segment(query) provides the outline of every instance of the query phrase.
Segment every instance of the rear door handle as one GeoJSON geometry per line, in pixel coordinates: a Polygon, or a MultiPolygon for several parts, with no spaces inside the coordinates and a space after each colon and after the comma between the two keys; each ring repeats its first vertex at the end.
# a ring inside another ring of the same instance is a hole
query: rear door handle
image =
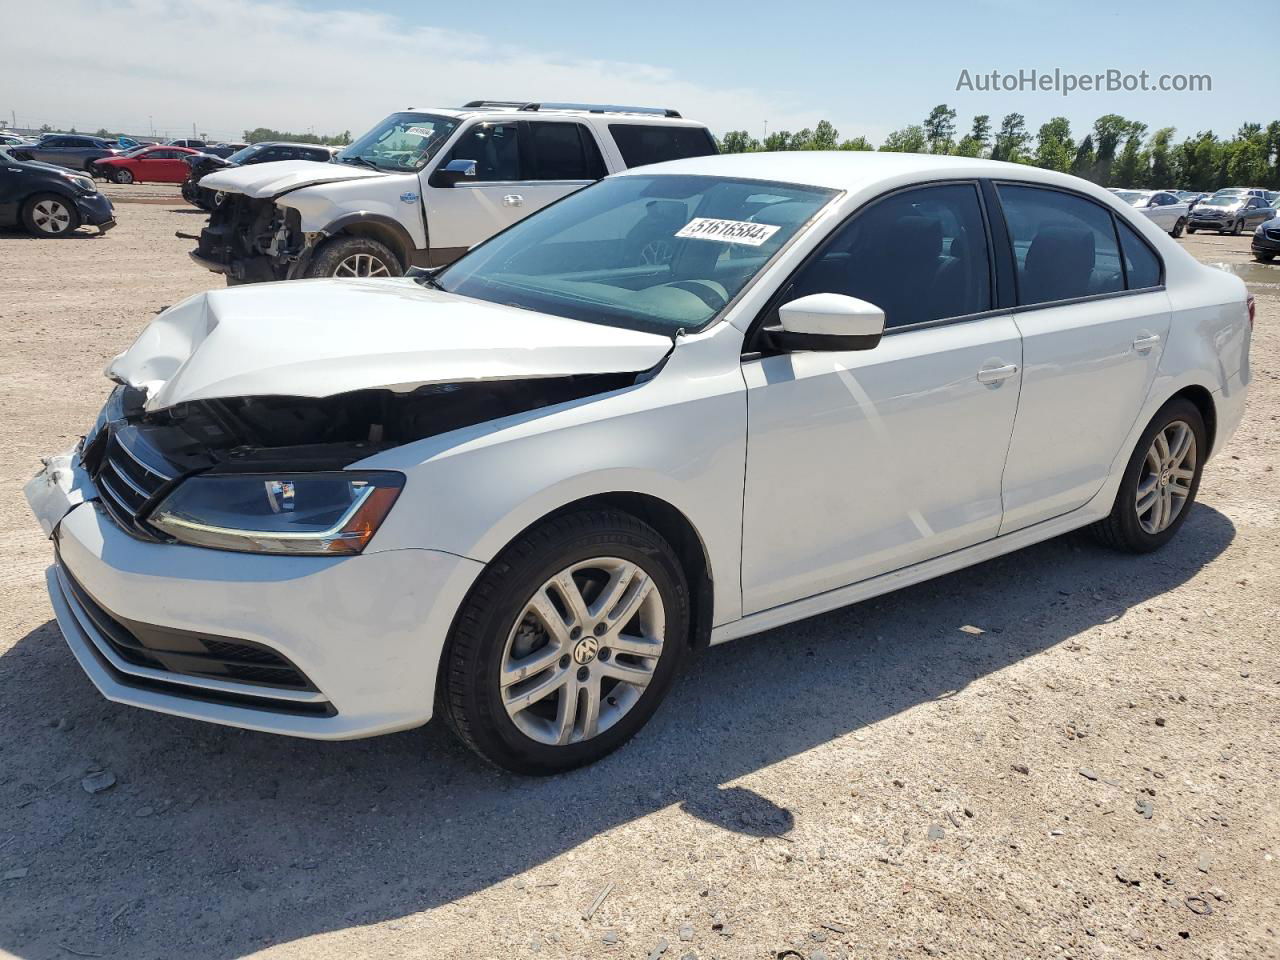
{"type": "Polygon", "coordinates": [[[518,207],[523,205],[524,200],[521,195],[510,194],[503,197],[502,201],[505,206],[512,207],[518,207]]]}
{"type": "Polygon", "coordinates": [[[985,384],[995,384],[1018,374],[1019,366],[1011,363],[997,366],[987,366],[980,369],[977,374],[978,381],[985,384]]]}
{"type": "Polygon", "coordinates": [[[1143,334],[1134,339],[1132,345],[1137,352],[1142,353],[1146,353],[1153,349],[1160,341],[1161,337],[1157,334],[1143,334]]]}

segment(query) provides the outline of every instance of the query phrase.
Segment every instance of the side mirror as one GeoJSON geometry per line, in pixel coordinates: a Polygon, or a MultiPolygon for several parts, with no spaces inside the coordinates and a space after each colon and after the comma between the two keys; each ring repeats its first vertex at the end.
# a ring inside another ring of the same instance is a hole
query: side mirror
{"type": "Polygon", "coordinates": [[[861,299],[835,293],[820,293],[806,296],[782,305],[778,310],[781,327],[765,331],[773,347],[785,351],[839,351],[872,349],[881,341],[885,325],[885,314],[881,308],[861,299]]]}
{"type": "Polygon", "coordinates": [[[434,187],[452,188],[465,179],[475,177],[477,169],[476,161],[465,159],[455,159],[436,169],[430,177],[429,184],[434,187]]]}

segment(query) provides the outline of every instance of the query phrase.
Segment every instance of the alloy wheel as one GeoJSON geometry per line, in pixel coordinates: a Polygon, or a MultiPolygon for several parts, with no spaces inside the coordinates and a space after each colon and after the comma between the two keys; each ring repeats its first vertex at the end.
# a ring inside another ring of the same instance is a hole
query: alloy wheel
{"type": "Polygon", "coordinates": [[[652,680],[663,650],[667,619],[661,595],[652,578],[638,564],[615,557],[601,557],[575,563],[549,578],[527,601],[507,639],[499,667],[500,698],[509,718],[527,737],[550,746],[587,741],[613,726],[635,706],[652,680]]]}
{"type": "Polygon", "coordinates": [[[1180,514],[1191,496],[1191,486],[1196,473],[1197,451],[1195,434],[1190,425],[1181,420],[1174,420],[1157,433],[1146,455],[1135,493],[1135,508],[1141,528],[1148,534],[1157,534],[1168,528],[1180,514]]]}
{"type": "Polygon", "coordinates": [[[45,233],[52,234],[61,234],[69,229],[71,222],[71,213],[67,206],[61,202],[53,199],[44,199],[37,202],[32,209],[32,220],[38,229],[45,233]]]}
{"type": "Polygon", "coordinates": [[[350,255],[339,262],[333,274],[334,277],[388,277],[393,276],[382,260],[370,254],[360,253],[350,255]]]}

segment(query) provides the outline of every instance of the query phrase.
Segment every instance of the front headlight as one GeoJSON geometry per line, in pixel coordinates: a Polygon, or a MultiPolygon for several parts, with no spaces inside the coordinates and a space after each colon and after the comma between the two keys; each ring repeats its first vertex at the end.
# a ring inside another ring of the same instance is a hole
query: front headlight
{"type": "Polygon", "coordinates": [[[96,186],[91,178],[84,177],[71,177],[71,181],[77,188],[86,193],[91,194],[96,192],[96,186]]]}
{"type": "Polygon", "coordinates": [[[339,471],[326,473],[201,475],[183,481],[148,517],[148,523],[183,543],[218,549],[271,554],[348,555],[361,552],[384,520],[398,496],[405,478],[400,473],[339,471]]]}

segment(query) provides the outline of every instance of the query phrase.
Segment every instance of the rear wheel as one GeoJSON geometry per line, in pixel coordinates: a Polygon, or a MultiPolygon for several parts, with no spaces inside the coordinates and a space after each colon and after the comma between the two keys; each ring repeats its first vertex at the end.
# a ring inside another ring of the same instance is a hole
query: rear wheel
{"type": "Polygon", "coordinates": [[[688,650],[689,602],[685,577],[672,548],[655,530],[629,514],[601,509],[566,514],[549,520],[517,538],[481,575],[458,614],[443,655],[438,690],[438,708],[463,742],[489,761],[510,771],[537,775],[551,774],[594,762],[621,746],[648,721],[672,684],[688,650]]]}
{"type": "Polygon", "coordinates": [[[73,202],[63,197],[52,194],[38,194],[28,199],[22,209],[22,217],[24,225],[31,234],[38,237],[56,237],[68,235],[80,226],[81,218],[73,202]]]}
{"type": "Polygon", "coordinates": [[[1177,238],[1181,237],[1186,227],[1186,218],[1179,218],[1174,227],[1171,233],[1172,237],[1177,238]]]}
{"type": "Polygon", "coordinates": [[[306,276],[311,278],[324,277],[355,278],[397,277],[402,275],[403,269],[396,255],[384,244],[368,237],[340,236],[326,242],[316,254],[306,272],[306,276]]]}
{"type": "Polygon", "coordinates": [[[134,182],[134,177],[130,170],[122,167],[115,170],[112,178],[115,183],[120,184],[129,184],[134,182]]]}
{"type": "Polygon", "coordinates": [[[1203,418],[1198,408],[1187,399],[1179,397],[1172,400],[1159,410],[1140,439],[1128,463],[1110,515],[1091,528],[1098,539],[1112,548],[1129,552],[1148,552],[1166,544],[1185,520],[1196,495],[1208,446],[1203,418]]]}

